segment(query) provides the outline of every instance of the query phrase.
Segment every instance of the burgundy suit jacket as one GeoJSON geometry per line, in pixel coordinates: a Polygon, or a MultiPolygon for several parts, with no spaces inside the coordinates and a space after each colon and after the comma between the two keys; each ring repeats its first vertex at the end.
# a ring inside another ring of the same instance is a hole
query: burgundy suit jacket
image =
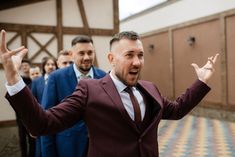
{"type": "Polygon", "coordinates": [[[152,99],[151,104],[145,104],[151,106],[151,122],[144,131],[139,131],[130,118],[123,105],[120,97],[112,80],[109,75],[108,75],[103,78],[98,80],[89,79],[81,80],[76,88],[75,92],[58,105],[46,111],[43,110],[32,95],[30,90],[26,87],[14,96],[5,95],[6,97],[14,109],[18,114],[32,135],[39,135],[52,134],[72,126],[79,120],[83,118],[88,128],[89,134],[89,144],[88,157],[158,157],[158,152],[157,133],[158,125],[161,119],[179,119],[186,115],[190,110],[200,102],[205,95],[209,92],[210,88],[202,82],[198,80],[179,97],[174,101],[170,101],[161,96],[156,86],[150,82],[139,80],[137,86],[143,95],[147,95],[149,99],[152,99]]]}

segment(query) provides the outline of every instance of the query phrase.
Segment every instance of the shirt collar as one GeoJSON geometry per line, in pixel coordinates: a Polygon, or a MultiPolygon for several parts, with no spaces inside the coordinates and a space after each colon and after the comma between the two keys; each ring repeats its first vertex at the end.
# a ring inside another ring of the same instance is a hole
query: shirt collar
{"type": "Polygon", "coordinates": [[[111,70],[110,74],[109,74],[115,85],[119,93],[123,92],[124,90],[127,86],[119,80],[115,74],[114,75],[112,71],[111,70]]]}
{"type": "MultiPolygon", "coordinates": [[[[76,78],[80,78],[80,77],[82,74],[77,68],[75,64],[73,64],[73,68],[76,76],[76,78]]],[[[87,74],[85,75],[87,76],[91,76],[89,77],[94,78],[93,68],[91,68],[87,74]]]]}
{"type": "Polygon", "coordinates": [[[50,75],[46,74],[44,76],[44,80],[47,80],[49,76],[50,75]]]}

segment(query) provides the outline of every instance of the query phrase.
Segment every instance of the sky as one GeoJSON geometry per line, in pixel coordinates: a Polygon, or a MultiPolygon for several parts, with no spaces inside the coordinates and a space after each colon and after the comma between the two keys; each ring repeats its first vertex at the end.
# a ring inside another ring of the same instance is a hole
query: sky
{"type": "Polygon", "coordinates": [[[119,0],[119,16],[120,20],[144,10],[149,8],[162,2],[167,1],[165,0],[119,0]]]}

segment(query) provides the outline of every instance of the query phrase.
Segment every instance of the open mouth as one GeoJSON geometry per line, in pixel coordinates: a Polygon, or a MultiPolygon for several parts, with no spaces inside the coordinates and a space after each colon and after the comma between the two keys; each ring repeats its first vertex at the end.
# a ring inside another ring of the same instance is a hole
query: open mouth
{"type": "Polygon", "coordinates": [[[88,63],[83,63],[84,66],[90,66],[92,64],[88,63]]]}
{"type": "Polygon", "coordinates": [[[128,73],[131,75],[138,75],[138,71],[132,71],[128,73]]]}
{"type": "Polygon", "coordinates": [[[87,65],[90,64],[91,64],[91,62],[87,62],[89,61],[81,63],[87,65]]]}

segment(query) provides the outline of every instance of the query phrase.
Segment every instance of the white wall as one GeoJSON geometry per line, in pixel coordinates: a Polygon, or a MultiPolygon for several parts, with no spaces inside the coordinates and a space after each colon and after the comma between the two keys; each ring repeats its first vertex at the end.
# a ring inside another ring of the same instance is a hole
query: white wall
{"type": "MultiPolygon", "coordinates": [[[[100,1],[94,0],[83,0],[84,6],[89,27],[92,28],[97,28],[112,29],[113,27],[113,13],[112,0],[98,0],[100,1]]],[[[63,26],[70,26],[77,27],[75,26],[81,27],[83,26],[81,17],[77,3],[77,0],[64,0],[62,1],[63,19],[63,26]]]]}
{"type": "Polygon", "coordinates": [[[176,2],[161,8],[153,10],[154,11],[144,13],[134,17],[134,16],[120,22],[120,30],[123,31],[128,30],[132,30],[137,32],[141,34],[149,32],[170,26],[188,21],[207,16],[211,15],[225,11],[235,8],[235,0],[179,0],[181,1],[176,1],[176,2]]]}
{"type": "Polygon", "coordinates": [[[103,51],[96,51],[96,56],[99,67],[100,67],[107,72],[111,70],[111,66],[108,62],[108,58],[107,55],[109,51],[109,42],[111,38],[112,37],[105,36],[107,37],[94,36],[92,37],[94,41],[94,45],[96,49],[97,50],[101,50],[103,51]]]}
{"type": "MultiPolygon", "coordinates": [[[[6,23],[39,25],[56,26],[56,0],[50,0],[13,8],[0,11],[0,23],[6,23]]],[[[83,0],[89,27],[92,28],[113,29],[113,0],[83,0]]],[[[63,26],[68,27],[83,27],[81,16],[77,4],[77,0],[62,0],[62,20],[63,26]]],[[[93,36],[94,43],[96,50],[96,56],[99,67],[106,71],[110,71],[110,67],[106,56],[109,49],[109,41],[112,36],[93,36]]],[[[2,69],[0,72],[0,121],[15,119],[15,114],[4,97],[6,91],[4,86],[5,80],[2,69]]],[[[54,34],[48,33],[32,33],[31,35],[37,39],[41,44],[45,44],[54,34]]],[[[34,55],[38,51],[39,47],[32,39],[28,38],[29,57],[34,55]]],[[[71,48],[71,40],[77,35],[64,35],[63,38],[64,45],[64,49],[68,49],[71,48]]],[[[57,39],[54,39],[52,43],[49,45],[48,50],[56,57],[58,51],[57,48],[57,39]]],[[[21,38],[19,36],[13,43],[9,45],[9,48],[12,49],[19,47],[21,42],[21,38]]],[[[41,53],[38,57],[33,60],[34,63],[40,63],[42,58],[47,54],[45,53],[41,53]]],[[[7,41],[13,37],[17,32],[7,32],[7,41]]]]}
{"type": "Polygon", "coordinates": [[[5,84],[5,76],[2,71],[1,69],[0,71],[0,79],[1,77],[0,82],[0,121],[3,120],[10,120],[15,118],[15,114],[14,110],[10,106],[7,100],[4,98],[6,93],[5,84]]]}
{"type": "Polygon", "coordinates": [[[26,24],[31,24],[46,25],[50,25],[55,26],[56,24],[56,14],[55,7],[56,9],[56,4],[55,0],[49,0],[51,1],[47,1],[39,2],[34,4],[22,6],[10,9],[0,11],[0,22],[3,23],[7,23],[26,24]]]}

